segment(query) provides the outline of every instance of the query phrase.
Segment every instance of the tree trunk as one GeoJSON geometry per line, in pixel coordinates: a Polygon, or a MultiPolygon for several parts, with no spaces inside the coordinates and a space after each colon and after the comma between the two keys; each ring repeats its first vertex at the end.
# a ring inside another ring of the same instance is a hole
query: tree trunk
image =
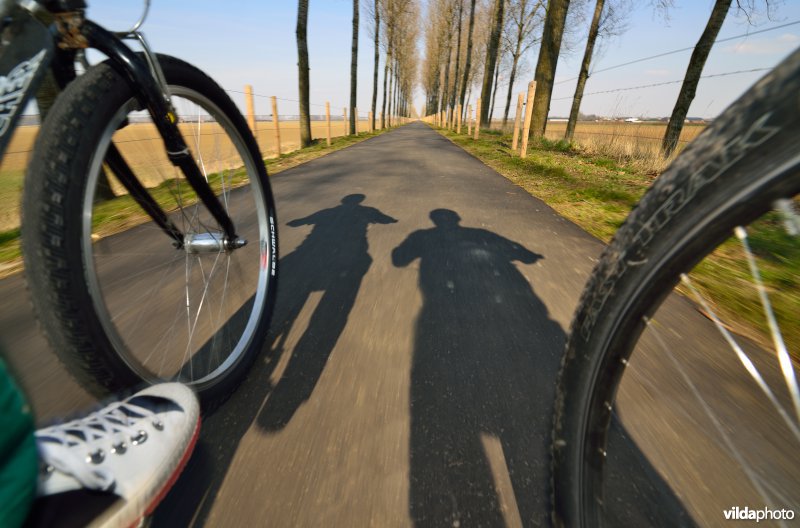
{"type": "Polygon", "coordinates": [[[395,78],[394,73],[395,65],[393,60],[389,72],[389,89],[388,110],[387,119],[389,128],[392,126],[393,105],[394,99],[394,92],[395,78]]]}
{"type": "Polygon", "coordinates": [[[463,0],[459,0],[458,17],[457,40],[455,72],[453,87],[450,98],[450,102],[451,112],[455,110],[460,78],[460,59],[461,51],[462,29],[463,0]]]}
{"type": "Polygon", "coordinates": [[[389,62],[390,58],[387,51],[387,55],[384,69],[383,90],[382,110],[381,115],[381,129],[385,128],[386,115],[387,99],[387,83],[389,71],[389,62]]]}
{"type": "Polygon", "coordinates": [[[465,66],[461,88],[460,101],[462,108],[466,108],[465,103],[464,105],[465,100],[470,71],[471,63],[472,46],[475,12],[475,6],[476,0],[471,0],[470,22],[469,23],[467,46],[465,66]]]}
{"type": "MultiPolygon", "coordinates": [[[[503,24],[505,0],[495,0],[495,8],[492,31],[490,37],[487,47],[483,83],[481,93],[481,101],[490,102],[492,91],[492,80],[498,56],[499,42],[503,24]]],[[[481,107],[481,122],[487,124],[491,104],[488,104],[481,107]]]]}
{"type": "MultiPolygon", "coordinates": [[[[401,90],[399,84],[399,77],[396,72],[395,85],[395,102],[394,106],[395,110],[395,116],[401,115],[400,109],[401,97],[401,90]]],[[[394,123],[397,124],[397,122],[394,123]]]]}
{"type": "Polygon", "coordinates": [[[299,119],[301,147],[311,146],[312,138],[310,125],[309,94],[310,85],[309,80],[309,64],[307,42],[307,30],[308,8],[309,0],[298,0],[298,14],[296,30],[296,34],[298,53],[299,87],[299,110],[300,114],[299,119]]]}
{"type": "Polygon", "coordinates": [[[371,109],[372,113],[371,130],[375,131],[376,112],[378,92],[379,65],[380,59],[379,47],[380,27],[380,7],[379,0],[374,0],[375,16],[375,28],[374,51],[374,64],[373,89],[371,109]]]}
{"type": "Polygon", "coordinates": [[[604,0],[597,0],[595,9],[581,66],[573,100],[570,114],[564,138],[568,142],[572,141],[578,117],[583,94],[593,53],[593,50],[598,33],[601,16],[604,6],[604,0]]]}
{"type": "Polygon", "coordinates": [[[493,115],[494,106],[498,87],[498,82],[500,66],[500,61],[498,60],[495,67],[493,86],[491,93],[491,99],[489,113],[488,118],[486,122],[487,128],[491,129],[491,122],[493,115]]]}
{"type": "Polygon", "coordinates": [[[533,106],[530,133],[530,138],[538,138],[544,136],[553,87],[553,83],[559,55],[567,13],[569,6],[570,0],[549,0],[542,37],[540,50],[534,78],[537,83],[533,106]]]}
{"type": "MultiPolygon", "coordinates": [[[[517,67],[519,58],[519,54],[515,53],[513,57],[512,68],[510,74],[507,98],[502,124],[502,128],[505,129],[508,119],[508,115],[510,111],[510,106],[512,97],[513,87],[515,80],[517,67]]],[[[517,45],[518,49],[519,49],[519,44],[517,45]]]]}
{"type": "MultiPolygon", "coordinates": [[[[386,21],[387,31],[387,48],[384,73],[382,110],[381,117],[381,127],[383,130],[386,126],[386,114],[388,99],[387,82],[389,75],[389,70],[392,57],[392,41],[393,33],[389,17],[386,21]]],[[[388,0],[387,13],[387,18],[391,12],[392,6],[392,0],[388,0]]]]}
{"type": "Polygon", "coordinates": [[[676,148],[681,131],[690,106],[695,96],[698,83],[707,58],[730,7],[732,0],[717,0],[715,4],[705,29],[693,51],[680,92],[668,124],[662,144],[662,152],[665,157],[670,156],[676,148]]]}
{"type": "Polygon", "coordinates": [[[355,111],[357,104],[357,80],[358,58],[358,44],[359,22],[359,0],[353,0],[352,42],[351,47],[351,65],[350,72],[351,76],[350,83],[350,135],[356,135],[356,130],[357,116],[355,111]]]}
{"type": "Polygon", "coordinates": [[[450,70],[452,54],[452,37],[450,33],[451,26],[448,22],[447,33],[447,46],[446,50],[447,56],[445,67],[443,93],[441,104],[442,109],[445,110],[449,107],[449,86],[450,70]]]}

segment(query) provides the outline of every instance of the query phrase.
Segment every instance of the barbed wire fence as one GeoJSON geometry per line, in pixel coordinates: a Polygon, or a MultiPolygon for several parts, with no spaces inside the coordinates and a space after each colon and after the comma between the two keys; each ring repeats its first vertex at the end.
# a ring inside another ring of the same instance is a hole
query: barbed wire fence
{"type": "MultiPolygon", "coordinates": [[[[247,111],[243,112],[258,144],[262,155],[266,158],[274,158],[300,148],[299,100],[253,93],[251,86],[245,86],[243,90],[224,88],[227,93],[233,95],[244,95],[247,111]]],[[[19,205],[25,170],[29,161],[40,123],[39,115],[23,115],[0,165],[0,202],[3,206],[0,210],[0,233],[16,229],[19,225],[19,205]]],[[[133,114],[129,119],[131,125],[116,133],[114,143],[126,147],[132,158],[131,163],[140,167],[145,163],[153,166],[143,170],[167,172],[169,163],[164,157],[153,154],[164,150],[162,140],[146,112],[133,114]]],[[[346,105],[335,105],[316,101],[309,104],[313,110],[310,116],[312,139],[330,142],[335,138],[349,135],[349,110],[346,105]]],[[[181,116],[181,127],[189,127],[196,122],[198,126],[187,140],[206,143],[209,136],[222,136],[227,134],[218,126],[208,126],[216,122],[210,114],[181,116]]],[[[356,135],[362,135],[382,129],[382,122],[379,107],[374,131],[372,125],[372,111],[357,110],[356,135]]],[[[393,127],[408,120],[395,115],[386,115],[383,128],[393,127]]]]}
{"type": "MultiPolygon", "coordinates": [[[[596,147],[604,144],[626,152],[647,151],[653,155],[660,149],[667,118],[662,117],[658,120],[642,121],[630,115],[618,115],[589,121],[578,120],[572,142],[584,146],[588,143],[596,147]]],[[[591,84],[600,74],[694,50],[695,45],[661,52],[593,70],[589,75],[583,98],[613,94],[645,93],[655,88],[683,84],[684,78],[656,82],[591,90],[591,84]]],[[[485,128],[513,132],[516,116],[512,107],[507,123],[503,126],[502,118],[497,117],[498,112],[502,113],[506,97],[497,97],[494,102],[494,116],[489,125],[481,124],[481,128],[485,128]]],[[[762,67],[742,68],[726,71],[718,71],[701,75],[700,80],[767,73],[775,66],[771,65],[762,67]]],[[[551,102],[571,101],[574,96],[576,76],[555,82],[551,102]]],[[[800,19],[758,30],[715,40],[714,46],[799,25],[800,19]]],[[[566,129],[567,118],[554,118],[551,113],[546,129],[545,137],[551,140],[563,140],[566,129]]],[[[707,123],[707,119],[690,119],[680,137],[679,144],[684,145],[691,141],[707,123]]],[[[427,120],[454,129],[456,119],[443,115],[427,116],[427,120]]],[[[467,123],[475,124],[476,102],[468,102],[472,108],[472,113],[463,128],[470,128],[467,123]]],[[[525,93],[522,92],[523,105],[518,109],[525,113],[527,105],[525,93]]],[[[517,128],[523,123],[520,118],[517,128]]]]}

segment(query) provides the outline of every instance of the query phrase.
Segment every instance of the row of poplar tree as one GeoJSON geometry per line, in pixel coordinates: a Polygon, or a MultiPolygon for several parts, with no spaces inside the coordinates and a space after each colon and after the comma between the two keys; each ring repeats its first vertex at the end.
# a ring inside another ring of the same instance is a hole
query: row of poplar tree
{"type": "MultiPolygon", "coordinates": [[[[372,128],[387,126],[388,115],[408,116],[415,86],[419,82],[425,94],[425,113],[429,115],[446,110],[453,112],[460,107],[464,113],[473,88],[481,90],[481,122],[490,124],[495,106],[501,69],[508,75],[502,124],[508,121],[514,83],[526,70],[525,53],[539,46],[534,76],[537,86],[532,111],[531,138],[542,137],[545,131],[558,60],[563,51],[572,51],[589,20],[588,33],[565,137],[571,141],[597,43],[620,34],[626,29],[626,16],[635,7],[634,0],[427,0],[424,18],[419,0],[366,0],[360,7],[359,0],[353,0],[353,14],[350,92],[350,133],[355,133],[360,9],[364,9],[374,48],[372,99],[372,128]],[[382,88],[379,83],[381,52],[384,56],[382,88]],[[419,58],[418,43],[422,37],[424,56],[419,58]],[[380,111],[377,106],[380,89],[384,94],[380,111]]],[[[662,151],[666,157],[674,151],[708,56],[725,18],[732,12],[742,13],[749,19],[762,8],[771,16],[774,0],[715,0],[705,28],[695,46],[662,143],[662,151]]],[[[306,32],[309,0],[298,0],[297,37],[299,76],[301,139],[304,147],[311,143],[309,100],[309,70],[306,32]]],[[[649,5],[666,19],[676,0],[650,0],[649,5]]]]}

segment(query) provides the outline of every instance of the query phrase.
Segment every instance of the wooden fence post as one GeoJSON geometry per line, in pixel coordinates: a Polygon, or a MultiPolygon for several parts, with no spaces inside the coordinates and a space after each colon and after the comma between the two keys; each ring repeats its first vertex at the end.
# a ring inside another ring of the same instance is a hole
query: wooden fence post
{"type": "Polygon", "coordinates": [[[480,124],[481,100],[479,97],[476,102],[475,124],[474,131],[474,139],[477,140],[479,139],[480,124]]]}
{"type": "Polygon", "coordinates": [[[331,130],[330,107],[330,103],[326,101],[325,106],[326,118],[327,140],[327,146],[331,146],[331,130]]]}
{"type": "Polygon", "coordinates": [[[245,85],[245,94],[247,114],[247,120],[252,132],[255,137],[256,134],[256,126],[254,106],[254,101],[252,87],[251,85],[245,85]]]}
{"type": "Polygon", "coordinates": [[[533,105],[536,87],[536,81],[531,81],[528,86],[527,102],[526,102],[524,126],[522,133],[522,141],[520,155],[521,159],[527,157],[527,152],[533,105]]]}
{"type": "Polygon", "coordinates": [[[462,116],[461,118],[462,112],[462,108],[460,103],[458,106],[457,104],[457,111],[458,113],[456,118],[457,120],[457,134],[461,134],[462,116]]]}
{"type": "Polygon", "coordinates": [[[357,106],[354,110],[355,135],[359,135],[359,114],[357,106]]]}
{"type": "Polygon", "coordinates": [[[372,111],[369,111],[368,116],[368,127],[369,133],[373,133],[374,132],[373,123],[373,117],[372,119],[373,114],[372,111]]]}
{"type": "Polygon", "coordinates": [[[468,128],[467,135],[470,136],[472,135],[472,104],[468,105],[467,120],[467,124],[468,128]]]}
{"type": "Polygon", "coordinates": [[[347,107],[343,108],[344,128],[344,136],[349,136],[349,123],[347,115],[347,107]]]}
{"type": "Polygon", "coordinates": [[[519,130],[521,122],[521,116],[523,107],[523,103],[524,93],[520,91],[518,98],[514,127],[512,143],[512,151],[516,153],[518,145],[519,135],[519,130]]]}
{"type": "Polygon", "coordinates": [[[272,95],[271,99],[272,111],[272,116],[275,134],[276,148],[277,156],[280,157],[281,153],[281,143],[279,123],[279,117],[276,97],[272,95]]]}

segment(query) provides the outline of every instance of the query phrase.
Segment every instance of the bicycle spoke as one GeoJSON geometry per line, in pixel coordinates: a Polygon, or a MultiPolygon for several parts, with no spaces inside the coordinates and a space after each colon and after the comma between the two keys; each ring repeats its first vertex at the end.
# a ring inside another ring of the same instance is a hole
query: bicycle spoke
{"type": "Polygon", "coordinates": [[[780,212],[784,220],[784,224],[788,234],[791,236],[800,236],[800,217],[793,204],[792,200],[788,199],[779,199],[774,204],[775,209],[780,212]]]}
{"type": "Polygon", "coordinates": [[[772,507],[773,503],[761,484],[761,480],[756,473],[745,460],[742,454],[737,448],[718,418],[701,394],[699,390],[663,339],[660,333],[656,328],[652,319],[644,317],[644,322],[650,330],[659,344],[664,354],[670,361],[714,427],[717,433],[724,443],[729,453],[740,466],[751,483],[765,503],[772,507]]]}
{"type": "MultiPolygon", "coordinates": [[[[191,323],[185,356],[190,365],[190,376],[192,376],[192,363],[189,355],[191,351],[191,347],[195,330],[203,307],[206,299],[210,282],[206,282],[198,304],[193,323],[191,323]]],[[[209,277],[212,275],[219,259],[221,253],[217,253],[211,270],[209,273],[209,277]]]]}
{"type": "Polygon", "coordinates": [[[681,279],[682,283],[687,286],[709,316],[719,331],[731,347],[745,368],[773,405],[777,411],[796,438],[800,441],[800,432],[788,414],[779,402],[750,358],[742,349],[731,333],[722,323],[716,314],[711,308],[696,288],[687,275],[682,274],[681,279]]]}
{"type": "MultiPolygon", "coordinates": [[[[198,243],[197,252],[189,246],[179,250],[166,246],[153,234],[161,230],[146,221],[138,225],[131,239],[111,239],[105,244],[93,243],[97,289],[105,306],[104,329],[126,348],[118,353],[142,379],[181,379],[199,386],[221,374],[241,355],[251,353],[252,333],[263,331],[264,305],[244,304],[267,286],[258,255],[249,247],[234,252],[220,251],[209,252],[198,243]],[[134,263],[124,272],[120,272],[123,263],[134,263]]],[[[231,218],[236,218],[237,231],[257,248],[269,229],[263,193],[258,180],[252,189],[247,188],[260,160],[251,156],[241,134],[215,101],[190,88],[179,87],[171,90],[179,127],[203,176],[231,218]],[[233,195],[234,188],[243,190],[233,195]]],[[[121,109],[109,127],[111,140],[132,160],[131,168],[161,207],[187,237],[219,234],[221,230],[180,169],[171,164],[166,156],[153,155],[163,145],[151,123],[140,125],[135,118],[125,128],[119,125],[127,117],[121,109]],[[141,139],[146,126],[148,137],[141,139]]],[[[92,219],[112,217],[117,213],[114,207],[92,205],[92,219]]],[[[99,226],[90,226],[90,234],[114,223],[97,222],[99,226]]]]}
{"type": "Polygon", "coordinates": [[[746,230],[740,226],[735,229],[735,234],[742,244],[759,296],[771,334],[780,366],[794,405],[796,416],[800,421],[800,393],[791,359],[788,353],[766,290],[762,281],[758,266],[749,244],[746,230]]]}

